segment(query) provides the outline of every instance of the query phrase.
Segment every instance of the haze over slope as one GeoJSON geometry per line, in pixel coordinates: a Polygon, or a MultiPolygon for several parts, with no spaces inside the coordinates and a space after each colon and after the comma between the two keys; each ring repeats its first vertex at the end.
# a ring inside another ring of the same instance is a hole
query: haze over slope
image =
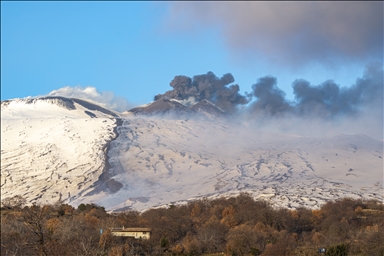
{"type": "MultiPolygon", "coordinates": [[[[383,199],[382,167],[383,163],[383,142],[363,135],[342,135],[314,138],[297,135],[262,131],[252,126],[247,127],[234,119],[205,115],[205,119],[192,115],[188,117],[174,114],[148,116],[134,115],[130,112],[119,114],[80,100],[59,97],[51,98],[44,98],[4,101],[2,107],[1,191],[3,198],[19,194],[27,198],[28,202],[43,203],[54,203],[60,200],[75,205],[82,203],[96,203],[110,210],[132,209],[143,210],[151,207],[186,201],[198,197],[212,197],[235,194],[241,191],[250,192],[255,196],[269,199],[277,206],[297,207],[302,206],[317,207],[327,200],[344,196],[383,199]]],[[[150,109],[160,104],[155,103],[146,106],[150,109]]],[[[201,106],[215,107],[209,103],[201,106]]]]}
{"type": "Polygon", "coordinates": [[[235,194],[241,191],[251,192],[255,197],[269,198],[277,206],[297,207],[301,205],[316,207],[328,200],[345,196],[383,199],[382,162],[383,142],[361,135],[351,136],[343,135],[318,139],[308,138],[300,136],[277,134],[262,132],[255,133],[247,128],[222,122],[194,120],[176,120],[134,117],[125,119],[122,126],[118,128],[119,137],[111,143],[109,175],[124,186],[114,194],[95,195],[91,200],[110,209],[123,209],[132,208],[141,210],[150,207],[173,203],[199,197],[212,197],[235,194]]]}

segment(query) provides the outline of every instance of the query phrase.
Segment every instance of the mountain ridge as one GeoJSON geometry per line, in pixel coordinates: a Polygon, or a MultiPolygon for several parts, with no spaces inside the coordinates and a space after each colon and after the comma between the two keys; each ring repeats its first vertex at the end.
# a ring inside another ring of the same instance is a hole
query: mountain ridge
{"type": "Polygon", "coordinates": [[[256,131],[219,117],[222,111],[209,102],[203,102],[187,107],[179,103],[163,99],[160,106],[145,107],[152,115],[128,115],[114,112],[83,100],[61,97],[48,97],[39,99],[12,100],[1,102],[2,114],[1,123],[1,191],[3,198],[19,194],[27,198],[28,203],[52,203],[61,201],[75,205],[83,203],[94,203],[104,206],[109,210],[135,209],[140,210],[188,201],[197,198],[208,197],[231,196],[241,192],[249,192],[256,198],[263,198],[270,201],[277,207],[296,207],[305,206],[316,208],[328,200],[334,199],[341,195],[359,198],[374,198],[383,201],[382,165],[383,161],[383,142],[364,135],[342,135],[326,138],[314,138],[295,135],[256,131]],[[191,117],[182,111],[180,116],[172,112],[172,106],[190,109],[191,117]],[[201,105],[211,111],[201,119],[197,114],[201,105]],[[165,115],[156,115],[157,111],[166,110],[165,115]]]}
{"type": "Polygon", "coordinates": [[[135,115],[158,116],[165,116],[168,118],[191,118],[206,118],[210,119],[215,118],[225,118],[229,116],[229,115],[220,109],[211,102],[205,99],[198,102],[194,104],[190,104],[189,106],[183,105],[180,101],[163,97],[143,106],[134,108],[126,111],[135,115]]]}

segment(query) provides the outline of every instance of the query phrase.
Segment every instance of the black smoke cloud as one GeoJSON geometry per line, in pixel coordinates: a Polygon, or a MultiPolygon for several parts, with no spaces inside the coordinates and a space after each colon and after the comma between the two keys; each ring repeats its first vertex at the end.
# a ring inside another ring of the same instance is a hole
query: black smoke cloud
{"type": "Polygon", "coordinates": [[[358,78],[355,84],[349,87],[342,87],[331,80],[327,80],[319,85],[312,85],[307,81],[303,79],[297,79],[292,83],[293,93],[295,97],[295,101],[290,101],[285,98],[285,94],[277,85],[277,78],[272,76],[261,77],[252,87],[252,93],[243,95],[239,93],[240,87],[236,84],[229,85],[235,81],[233,77],[230,73],[224,75],[220,78],[216,77],[211,71],[206,74],[196,75],[192,79],[186,76],[177,76],[171,81],[170,85],[174,89],[155,96],[155,100],[165,97],[170,99],[187,100],[193,97],[194,101],[198,102],[205,99],[210,101],[223,110],[230,113],[234,113],[241,108],[238,106],[249,104],[241,109],[252,115],[259,116],[276,116],[293,115],[297,116],[327,119],[338,118],[341,116],[348,116],[355,115],[374,106],[376,108],[382,106],[383,102],[383,70],[381,62],[367,65],[362,78],[358,78]]]}
{"type": "Polygon", "coordinates": [[[359,114],[362,111],[374,111],[375,108],[382,108],[383,100],[383,69],[380,63],[367,65],[362,78],[358,78],[355,84],[349,87],[342,87],[331,80],[328,80],[319,85],[311,85],[308,81],[301,79],[295,80],[292,84],[295,100],[290,102],[285,98],[285,94],[277,86],[277,78],[269,76],[258,79],[257,83],[252,86],[253,94],[256,98],[251,104],[248,110],[250,114],[261,114],[265,116],[278,116],[291,115],[306,117],[327,119],[338,118],[342,116],[350,116],[359,114]]]}
{"type": "Polygon", "coordinates": [[[260,78],[252,88],[254,98],[241,114],[241,120],[246,120],[247,124],[270,131],[280,131],[309,136],[317,136],[342,134],[364,134],[378,139],[383,140],[383,89],[384,85],[383,80],[384,73],[382,63],[373,63],[366,66],[365,70],[361,78],[357,78],[355,83],[348,87],[342,87],[331,80],[327,80],[319,85],[311,85],[308,81],[301,79],[295,80],[292,84],[294,100],[290,101],[285,98],[285,94],[277,86],[277,78],[269,76],[260,78]]]}
{"type": "Polygon", "coordinates": [[[177,76],[171,81],[170,85],[173,89],[162,94],[156,95],[154,99],[156,100],[164,97],[182,101],[185,100],[190,100],[192,96],[194,101],[198,102],[204,99],[209,100],[221,109],[229,113],[234,113],[236,110],[238,105],[243,105],[248,103],[249,101],[248,97],[243,95],[239,94],[240,87],[236,84],[230,84],[235,81],[233,76],[230,74],[225,74],[220,78],[216,77],[213,72],[208,72],[207,74],[197,75],[193,77],[193,79],[183,75],[177,76]]]}
{"type": "Polygon", "coordinates": [[[240,87],[236,84],[232,84],[234,80],[233,76],[228,73],[219,78],[211,72],[201,75],[196,75],[192,79],[186,76],[177,76],[169,83],[173,89],[162,94],[155,96],[155,100],[165,97],[182,101],[193,97],[195,103],[205,99],[210,101],[223,110],[231,114],[239,120],[244,120],[248,123],[253,123],[260,127],[265,125],[274,129],[280,127],[287,132],[306,132],[318,129],[340,131],[338,132],[363,133],[379,139],[383,137],[383,67],[382,63],[372,63],[367,65],[361,78],[357,78],[355,84],[348,87],[342,87],[330,79],[318,85],[311,85],[308,81],[301,79],[294,80],[292,84],[294,100],[290,101],[286,98],[285,94],[277,85],[277,78],[270,76],[260,77],[252,87],[252,93],[243,95],[239,94],[240,87]],[[297,131],[299,126],[303,127],[303,131],[297,131]]]}
{"type": "Polygon", "coordinates": [[[341,106],[339,103],[340,93],[340,87],[331,80],[329,80],[317,86],[311,86],[309,82],[305,80],[300,79],[293,82],[293,89],[296,101],[296,111],[301,115],[311,115],[315,114],[316,116],[327,117],[332,116],[340,112],[351,112],[352,107],[346,102],[345,106],[341,106]]]}
{"type": "Polygon", "coordinates": [[[292,108],[289,102],[285,98],[285,93],[277,87],[277,79],[271,76],[267,76],[259,79],[257,83],[252,86],[253,94],[257,99],[250,107],[250,111],[254,113],[258,113],[258,114],[262,113],[266,115],[280,115],[287,112],[291,112],[292,108]]]}

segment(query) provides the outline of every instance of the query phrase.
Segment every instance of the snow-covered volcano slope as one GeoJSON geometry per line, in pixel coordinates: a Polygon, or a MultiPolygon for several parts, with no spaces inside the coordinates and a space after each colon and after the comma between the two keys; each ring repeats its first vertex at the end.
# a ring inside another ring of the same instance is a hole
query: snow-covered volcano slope
{"type": "Polygon", "coordinates": [[[1,199],[16,195],[22,195],[31,203],[54,203],[60,200],[76,206],[82,203],[94,203],[104,206],[109,210],[135,209],[142,210],[167,204],[182,203],[195,198],[233,195],[242,191],[251,193],[256,197],[271,200],[275,206],[297,207],[302,206],[317,207],[328,200],[347,196],[352,197],[375,198],[383,201],[383,142],[363,135],[347,135],[318,139],[289,135],[263,133],[221,120],[143,117],[128,114],[119,118],[115,113],[81,100],[56,97],[5,101],[1,103],[1,199]],[[106,152],[110,161],[106,162],[106,152]],[[122,126],[117,126],[123,120],[122,126]]]}
{"type": "Polygon", "coordinates": [[[60,200],[69,201],[79,197],[89,189],[95,182],[101,174],[105,165],[105,154],[107,142],[115,137],[114,130],[116,123],[115,114],[96,105],[81,100],[58,97],[13,100],[1,102],[1,197],[4,198],[16,195],[21,195],[26,198],[28,202],[49,203],[54,203],[60,200]]]}
{"type": "Polygon", "coordinates": [[[215,122],[198,120],[172,120],[152,118],[133,117],[126,118],[122,126],[118,127],[119,137],[111,143],[111,148],[108,154],[110,164],[109,177],[124,185],[115,193],[100,192],[78,199],[77,203],[90,201],[104,206],[110,210],[135,209],[140,210],[163,205],[184,202],[191,199],[202,197],[215,197],[223,195],[233,195],[242,191],[251,193],[256,197],[260,197],[270,200],[277,206],[293,207],[306,206],[316,208],[327,200],[342,197],[357,197],[383,199],[383,142],[363,135],[348,136],[344,135],[323,139],[316,139],[290,135],[259,133],[238,125],[230,125],[220,121],[215,122]]]}

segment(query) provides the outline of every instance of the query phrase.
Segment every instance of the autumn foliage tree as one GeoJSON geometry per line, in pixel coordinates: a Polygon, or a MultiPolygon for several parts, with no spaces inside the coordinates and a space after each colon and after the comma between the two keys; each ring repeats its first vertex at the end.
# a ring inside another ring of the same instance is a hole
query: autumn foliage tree
{"type": "Polygon", "coordinates": [[[327,248],[327,255],[384,255],[384,206],[382,202],[370,200],[366,201],[346,198],[328,202],[318,209],[296,208],[298,209],[275,208],[266,201],[254,200],[250,194],[242,193],[240,195],[230,198],[205,199],[193,201],[186,204],[148,210],[144,212],[131,211],[107,213],[103,207],[92,204],[80,204],[77,209],[67,204],[23,206],[23,199],[19,197],[7,200],[1,209],[1,255],[111,255],[211,255],[217,253],[229,255],[317,255],[318,248],[327,248]],[[145,240],[112,236],[110,228],[123,227],[142,227],[151,228],[151,239],[145,240]]]}

